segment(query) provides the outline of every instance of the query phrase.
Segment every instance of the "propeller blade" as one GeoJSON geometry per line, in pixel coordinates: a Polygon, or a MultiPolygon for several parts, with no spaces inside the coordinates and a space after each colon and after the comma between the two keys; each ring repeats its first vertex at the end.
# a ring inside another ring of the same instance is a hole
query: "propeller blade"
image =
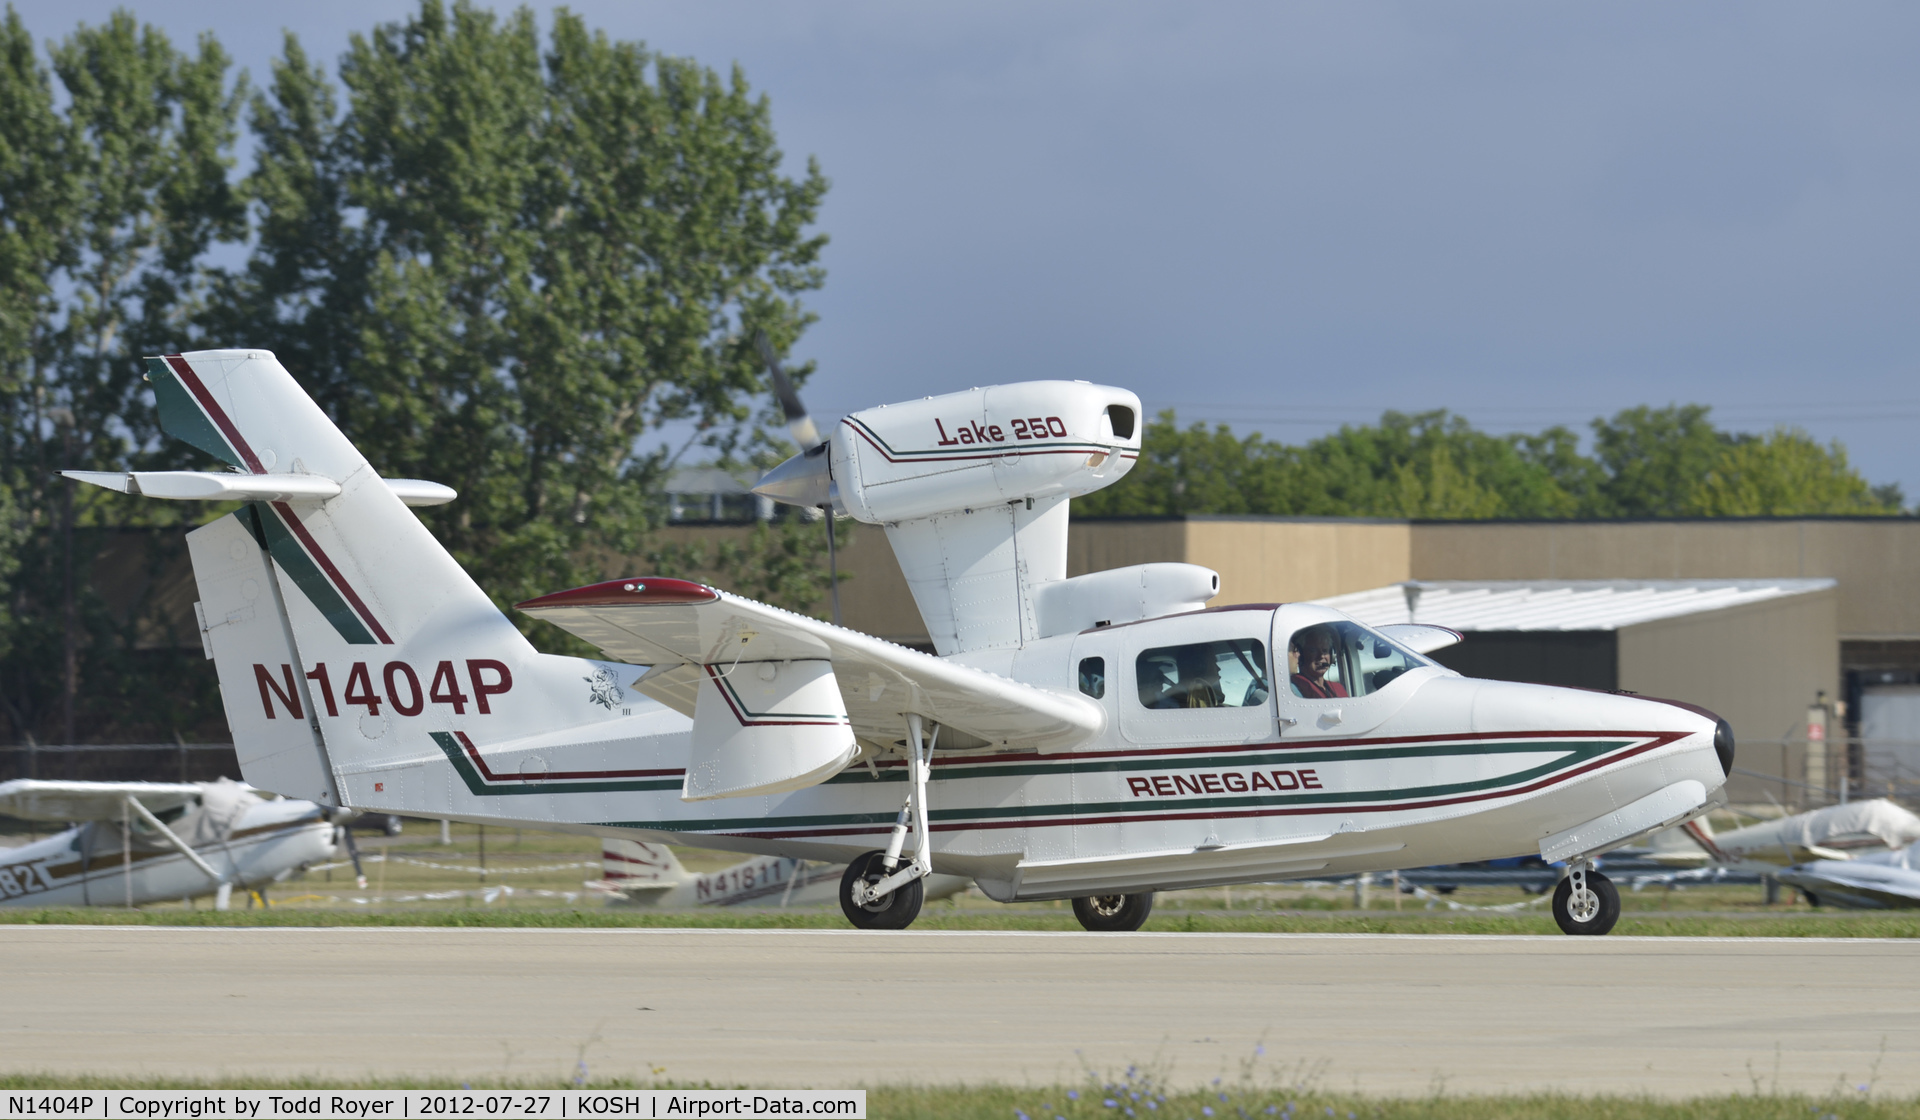
{"type": "Polygon", "coordinates": [[[756,346],[773,383],[775,394],[780,403],[791,434],[802,451],[810,450],[822,443],[816,426],[801,401],[792,383],[783,370],[764,331],[757,331],[755,338],[756,346]]]}
{"type": "Polygon", "coordinates": [[[815,425],[781,366],[764,331],[756,331],[756,346],[772,381],[791,433],[801,452],[764,476],[753,492],[782,501],[820,507],[825,513],[828,546],[829,578],[832,622],[837,626],[842,624],[838,579],[833,486],[824,444],[815,425]]]}

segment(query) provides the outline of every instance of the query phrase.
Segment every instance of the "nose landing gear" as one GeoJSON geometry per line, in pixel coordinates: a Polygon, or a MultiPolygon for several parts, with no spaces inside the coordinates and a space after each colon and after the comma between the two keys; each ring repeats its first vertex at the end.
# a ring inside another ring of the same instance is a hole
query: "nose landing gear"
{"type": "Polygon", "coordinates": [[[1151,891],[1137,894],[1098,895],[1073,898],[1072,905],[1075,915],[1086,930],[1096,932],[1130,932],[1140,929],[1151,912],[1154,896],[1151,891]]]}
{"type": "Polygon", "coordinates": [[[1563,932],[1570,935],[1604,935],[1614,927],[1620,915],[1620,900],[1617,890],[1608,878],[1592,868],[1588,860],[1580,859],[1570,863],[1568,874],[1560,880],[1553,897],[1552,905],[1555,922],[1563,932]]]}

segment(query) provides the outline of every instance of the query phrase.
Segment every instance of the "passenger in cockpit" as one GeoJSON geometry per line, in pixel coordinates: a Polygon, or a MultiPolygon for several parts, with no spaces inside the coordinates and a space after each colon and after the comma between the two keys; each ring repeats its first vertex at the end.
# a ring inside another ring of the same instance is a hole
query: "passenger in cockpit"
{"type": "Polygon", "coordinates": [[[1289,643],[1289,663],[1291,682],[1295,695],[1304,698],[1345,698],[1349,692],[1339,680],[1325,680],[1327,672],[1334,667],[1337,638],[1330,626],[1311,626],[1296,633],[1289,643]]]}
{"type": "Polygon", "coordinates": [[[1161,708],[1211,708],[1224,706],[1224,696],[1220,683],[1220,671],[1208,643],[1178,647],[1176,652],[1177,680],[1152,707],[1161,708]]]}

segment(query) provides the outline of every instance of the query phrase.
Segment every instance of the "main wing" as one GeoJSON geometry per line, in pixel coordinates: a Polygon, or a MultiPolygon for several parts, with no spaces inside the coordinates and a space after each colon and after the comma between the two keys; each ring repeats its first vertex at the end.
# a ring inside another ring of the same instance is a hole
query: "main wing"
{"type": "Polygon", "coordinates": [[[1042,689],[681,579],[648,578],[612,581],[544,596],[518,605],[518,609],[550,622],[595,645],[613,659],[652,667],[631,687],[691,717],[702,677],[764,662],[829,660],[856,739],[882,748],[903,742],[909,712],[941,724],[940,747],[994,746],[1064,751],[1099,734],[1106,720],[1101,706],[1075,693],[1042,689]]]}
{"type": "Polygon", "coordinates": [[[156,814],[189,804],[201,795],[201,786],[183,783],[108,782],[17,779],[0,784],[0,813],[22,819],[55,822],[118,820],[126,813],[125,799],[131,797],[156,814]]]}

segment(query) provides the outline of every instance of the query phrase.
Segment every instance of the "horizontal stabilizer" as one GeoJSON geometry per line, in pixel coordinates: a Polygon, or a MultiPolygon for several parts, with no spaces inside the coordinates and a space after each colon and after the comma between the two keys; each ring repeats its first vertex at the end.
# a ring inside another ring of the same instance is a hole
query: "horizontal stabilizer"
{"type": "MultiPolygon", "coordinates": [[[[320,476],[288,473],[246,474],[227,472],[172,471],[156,472],[105,472],[70,470],[60,472],[64,477],[124,493],[170,500],[237,501],[321,501],[337,496],[342,489],[341,483],[320,476]]],[[[431,506],[449,503],[458,495],[452,488],[425,480],[385,479],[387,486],[409,506],[431,506]]]]}

